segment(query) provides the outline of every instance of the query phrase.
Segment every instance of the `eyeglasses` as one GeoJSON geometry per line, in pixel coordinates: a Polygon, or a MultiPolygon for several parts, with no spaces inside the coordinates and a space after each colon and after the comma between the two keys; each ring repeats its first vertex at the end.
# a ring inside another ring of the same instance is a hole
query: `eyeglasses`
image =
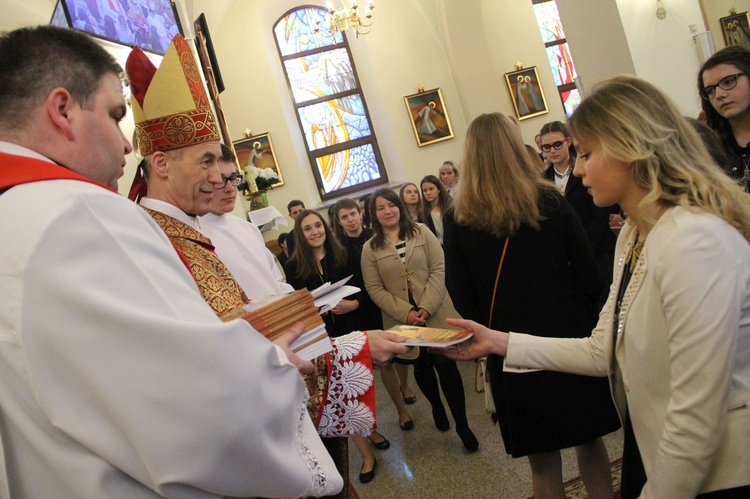
{"type": "Polygon", "coordinates": [[[730,90],[736,87],[737,83],[737,78],[746,74],[743,71],[738,73],[726,76],[719,80],[717,84],[713,85],[706,86],[699,94],[704,100],[710,100],[715,97],[716,93],[716,88],[718,87],[724,90],[730,90]]]}
{"type": "Polygon", "coordinates": [[[228,182],[235,186],[239,186],[242,181],[242,175],[236,173],[228,176],[221,175],[222,180],[222,184],[214,184],[215,189],[222,189],[226,186],[228,182]]]}
{"type": "Polygon", "coordinates": [[[560,150],[566,142],[565,140],[561,141],[557,141],[551,144],[543,144],[541,147],[544,152],[548,152],[552,150],[553,148],[556,150],[560,150]]]}

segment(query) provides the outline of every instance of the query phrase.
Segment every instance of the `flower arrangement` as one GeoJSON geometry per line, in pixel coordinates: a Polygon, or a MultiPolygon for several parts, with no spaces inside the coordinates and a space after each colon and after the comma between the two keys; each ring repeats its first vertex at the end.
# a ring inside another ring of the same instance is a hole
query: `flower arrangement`
{"type": "Polygon", "coordinates": [[[251,165],[250,170],[259,192],[263,192],[269,189],[272,189],[280,180],[278,175],[272,168],[259,168],[251,165]]]}

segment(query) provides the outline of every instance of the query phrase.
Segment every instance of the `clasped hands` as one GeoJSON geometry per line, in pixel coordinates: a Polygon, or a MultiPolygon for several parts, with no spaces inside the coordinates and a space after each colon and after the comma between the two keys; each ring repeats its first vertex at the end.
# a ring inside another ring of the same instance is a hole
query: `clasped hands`
{"type": "Polygon", "coordinates": [[[423,308],[416,310],[414,309],[410,310],[407,316],[407,324],[414,326],[426,326],[427,322],[431,316],[429,312],[423,308]]]}

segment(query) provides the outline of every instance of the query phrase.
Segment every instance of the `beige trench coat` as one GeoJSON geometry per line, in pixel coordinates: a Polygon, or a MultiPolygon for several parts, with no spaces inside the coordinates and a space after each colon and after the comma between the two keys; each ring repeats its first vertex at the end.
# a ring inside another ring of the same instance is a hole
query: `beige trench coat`
{"type": "MultiPolygon", "coordinates": [[[[424,225],[418,223],[418,231],[415,237],[407,241],[406,252],[406,269],[411,272],[410,279],[413,298],[418,306],[428,311],[431,316],[426,325],[433,327],[450,327],[445,322],[446,317],[460,318],[445,287],[445,273],[443,249],[434,234],[424,225]]],[[[408,313],[414,308],[409,302],[405,269],[393,243],[387,240],[384,249],[373,249],[371,238],[363,247],[361,263],[365,286],[370,297],[381,310],[385,329],[401,324],[406,324],[408,313]]]]}

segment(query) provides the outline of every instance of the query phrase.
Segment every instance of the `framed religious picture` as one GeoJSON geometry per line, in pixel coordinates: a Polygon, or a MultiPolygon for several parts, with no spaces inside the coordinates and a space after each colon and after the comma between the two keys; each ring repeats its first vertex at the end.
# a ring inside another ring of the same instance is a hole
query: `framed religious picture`
{"type": "Polygon", "coordinates": [[[446,107],[442,95],[441,90],[437,88],[404,97],[412,128],[419,147],[428,145],[453,138],[454,136],[446,107]]]}
{"type": "Polygon", "coordinates": [[[523,120],[549,112],[544,93],[540,83],[536,66],[522,69],[504,74],[512,100],[516,116],[519,120],[523,120]]]}
{"type": "Polygon", "coordinates": [[[239,166],[244,171],[247,176],[252,176],[255,180],[257,186],[260,191],[264,191],[284,185],[284,180],[277,159],[276,153],[271,140],[270,133],[264,133],[255,135],[233,142],[239,166]]]}
{"type": "Polygon", "coordinates": [[[737,13],[726,17],[720,18],[720,22],[725,42],[728,47],[734,45],[743,46],[750,49],[750,14],[747,12],[737,13]]]}

